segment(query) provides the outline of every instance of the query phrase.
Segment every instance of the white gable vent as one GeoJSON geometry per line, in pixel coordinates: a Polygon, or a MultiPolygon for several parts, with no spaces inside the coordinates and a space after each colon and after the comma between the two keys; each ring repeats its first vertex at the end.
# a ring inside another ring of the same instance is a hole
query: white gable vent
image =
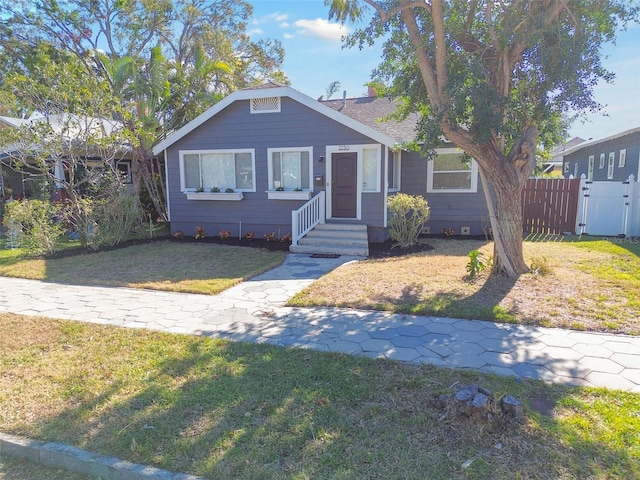
{"type": "Polygon", "coordinates": [[[281,106],[280,97],[269,97],[265,98],[255,98],[251,99],[250,104],[250,109],[251,113],[277,113],[281,111],[281,106]]]}

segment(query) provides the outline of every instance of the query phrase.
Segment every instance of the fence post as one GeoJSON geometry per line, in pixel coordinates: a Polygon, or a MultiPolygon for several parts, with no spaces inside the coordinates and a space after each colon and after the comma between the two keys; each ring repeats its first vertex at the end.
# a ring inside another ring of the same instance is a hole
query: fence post
{"type": "Polygon", "coordinates": [[[579,192],[578,201],[578,212],[576,216],[576,228],[575,230],[578,235],[584,234],[585,230],[585,226],[588,204],[588,189],[586,177],[584,174],[580,178],[579,192]]]}

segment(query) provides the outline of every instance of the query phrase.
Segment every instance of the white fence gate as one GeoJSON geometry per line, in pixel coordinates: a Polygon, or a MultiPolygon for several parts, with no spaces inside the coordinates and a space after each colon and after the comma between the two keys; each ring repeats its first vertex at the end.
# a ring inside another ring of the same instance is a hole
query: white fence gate
{"type": "Polygon", "coordinates": [[[583,178],[581,187],[582,195],[577,218],[578,223],[576,233],[583,234],[609,236],[623,236],[627,237],[640,236],[640,187],[632,175],[624,182],[589,182],[583,178]]]}

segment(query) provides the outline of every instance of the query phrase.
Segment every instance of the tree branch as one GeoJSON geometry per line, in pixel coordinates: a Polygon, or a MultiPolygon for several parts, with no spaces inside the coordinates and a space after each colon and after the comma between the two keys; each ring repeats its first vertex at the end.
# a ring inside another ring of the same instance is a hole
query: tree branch
{"type": "Polygon", "coordinates": [[[437,113],[441,109],[443,102],[441,95],[442,88],[439,84],[438,75],[431,60],[427,54],[425,49],[422,44],[422,38],[413,13],[405,9],[401,13],[403,20],[408,29],[410,41],[416,53],[418,62],[418,66],[430,100],[431,105],[437,113]]]}

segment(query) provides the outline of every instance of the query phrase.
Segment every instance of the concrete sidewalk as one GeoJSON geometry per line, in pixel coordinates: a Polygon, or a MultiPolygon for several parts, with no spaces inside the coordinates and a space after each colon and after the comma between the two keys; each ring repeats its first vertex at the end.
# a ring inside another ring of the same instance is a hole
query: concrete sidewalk
{"type": "Polygon", "coordinates": [[[215,296],[171,293],[123,288],[89,287],[0,277],[0,311],[129,327],[224,338],[236,341],[264,342],[277,345],[306,348],[460,368],[468,368],[525,378],[533,378],[562,384],[607,387],[640,393],[640,337],[594,333],[493,323],[484,321],[415,316],[334,308],[292,308],[283,306],[289,298],[321,276],[347,262],[356,261],[355,257],[315,258],[302,254],[289,254],[281,266],[215,296]]]}

